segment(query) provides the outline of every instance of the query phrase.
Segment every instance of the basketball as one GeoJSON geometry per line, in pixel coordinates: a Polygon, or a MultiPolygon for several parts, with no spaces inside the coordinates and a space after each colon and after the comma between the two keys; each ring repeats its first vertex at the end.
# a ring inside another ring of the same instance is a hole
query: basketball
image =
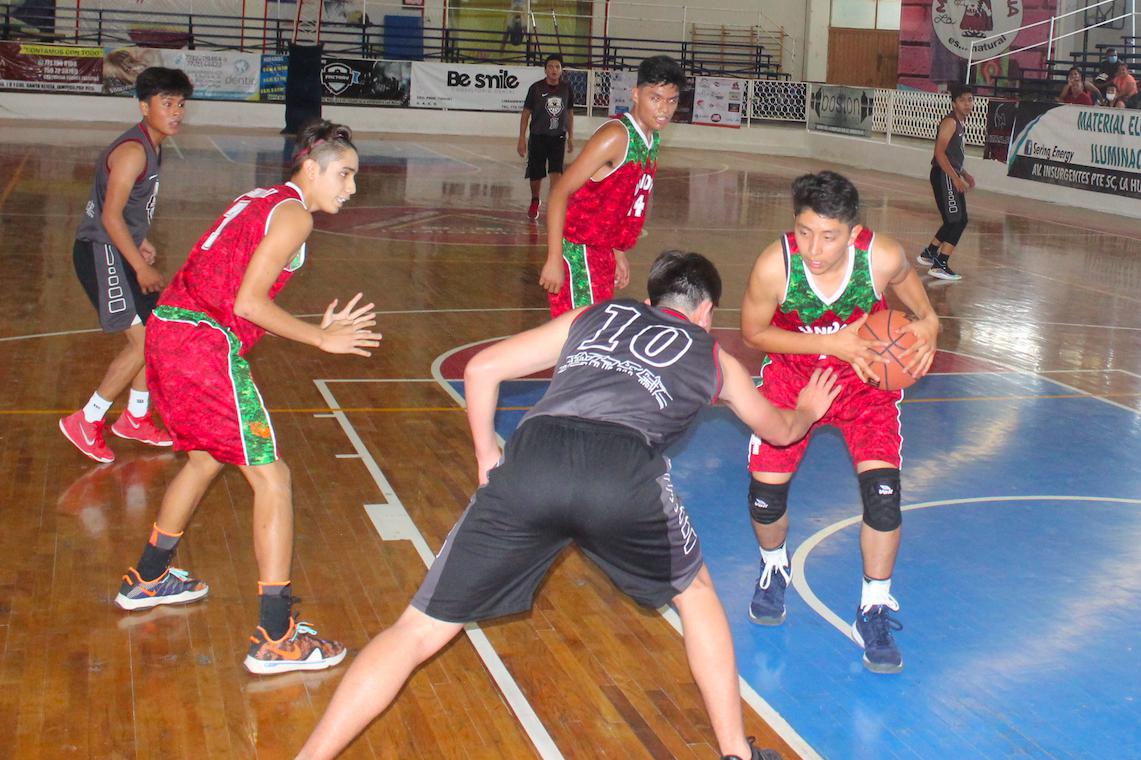
{"type": "Polygon", "coordinates": [[[864,339],[890,342],[887,346],[881,349],[873,349],[878,358],[871,364],[871,368],[880,378],[879,389],[891,391],[907,388],[920,378],[911,374],[904,369],[912,358],[900,359],[901,355],[914,344],[916,337],[912,334],[901,329],[911,321],[904,312],[890,309],[872,313],[860,328],[859,333],[864,339]]]}

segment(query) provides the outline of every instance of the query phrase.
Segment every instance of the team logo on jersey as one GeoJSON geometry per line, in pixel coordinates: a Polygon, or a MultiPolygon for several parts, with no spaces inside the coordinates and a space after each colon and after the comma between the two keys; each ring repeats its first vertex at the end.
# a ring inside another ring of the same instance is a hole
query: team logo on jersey
{"type": "Polygon", "coordinates": [[[562,98],[558,96],[551,96],[546,99],[546,111],[553,117],[557,117],[564,111],[564,103],[562,98]]]}
{"type": "Polygon", "coordinates": [[[945,48],[962,58],[977,58],[1001,53],[1011,47],[1017,34],[1016,30],[1022,25],[1023,9],[1023,0],[932,0],[932,21],[936,35],[945,48]]]}

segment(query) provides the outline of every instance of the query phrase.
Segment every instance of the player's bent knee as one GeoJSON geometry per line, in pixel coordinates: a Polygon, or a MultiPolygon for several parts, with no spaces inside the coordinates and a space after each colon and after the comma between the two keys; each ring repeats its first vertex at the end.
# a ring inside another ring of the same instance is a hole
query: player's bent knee
{"type": "Polygon", "coordinates": [[[777,484],[770,484],[759,482],[755,478],[751,480],[749,491],[749,510],[752,520],[763,525],[768,525],[774,523],[784,515],[787,509],[787,498],[791,483],[777,484]]]}
{"type": "Polygon", "coordinates": [[[863,507],[863,522],[873,529],[882,532],[890,532],[900,527],[902,520],[901,512],[900,473],[899,468],[878,468],[861,473],[858,477],[863,507]]]}

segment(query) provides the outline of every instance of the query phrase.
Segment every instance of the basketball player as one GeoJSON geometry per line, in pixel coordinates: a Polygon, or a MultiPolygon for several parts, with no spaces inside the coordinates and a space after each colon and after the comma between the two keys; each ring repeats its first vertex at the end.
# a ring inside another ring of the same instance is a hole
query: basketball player
{"type": "Polygon", "coordinates": [[[659,147],[659,133],[674,115],[685,76],[679,64],[667,55],[648,58],[640,63],[631,111],[599,127],[576,160],[549,192],[548,254],[540,276],[540,285],[547,291],[552,318],[571,309],[609,299],[616,288],[624,288],[629,282],[629,267],[625,252],[635,245],[642,229],[653,185],[659,147]]]}
{"type": "MultiPolygon", "coordinates": [[[[833,368],[843,391],[817,425],[834,424],[841,432],[854,462],[864,507],[860,539],[865,577],[852,638],[864,648],[864,665],[875,672],[894,673],[902,668],[902,657],[891,633],[899,624],[889,613],[900,608],[890,593],[891,578],[900,540],[901,391],[883,391],[865,381],[878,379],[871,368],[876,343],[859,337],[858,330],[869,314],[886,308],[885,293],[890,289],[918,319],[903,329],[914,334],[917,341],[905,356],[912,374],[925,374],[934,357],[938,320],[922,285],[897,242],[858,225],[859,201],[856,188],[846,178],[829,171],[799,177],[793,183],[794,228],[760,253],[749,278],[741,316],[744,341],[768,354],[761,370],[760,392],[777,407],[792,408],[802,388],[820,367],[833,368]]],[[[791,577],[785,543],[790,523],[786,511],[790,480],[801,463],[811,432],[805,438],[790,445],[758,435],[751,439],[749,509],[761,553],[760,575],[750,607],[750,619],[761,625],[780,625],[786,617],[784,594],[791,577]]]]}
{"type": "Polygon", "coordinates": [[[130,387],[128,406],[110,429],[116,436],[156,446],[171,446],[171,437],[153,423],[144,369],[145,326],[164,283],[162,275],[154,266],[158,253],[147,237],[157,201],[162,143],[180,130],[187,102],[194,89],[185,73],[177,69],[150,67],[138,74],[135,87],[143,120],[116,138],[98,159],[94,183],[73,247],[73,263],[78,277],[99,316],[104,333],[124,333],[128,343],[113,360],[84,408],[59,420],[60,430],[79,451],[97,462],[112,462],[116,457],[104,438],[104,419],[115,398],[130,387]]]}
{"type": "Polygon", "coordinates": [[[930,267],[929,274],[940,279],[952,281],[960,280],[962,276],[950,269],[949,260],[968,222],[965,194],[975,187],[975,179],[964,169],[965,155],[965,121],[973,106],[973,90],[967,85],[952,83],[949,87],[953,109],[939,124],[929,178],[943,223],[928,246],[918,256],[918,263],[930,267]]]}
{"type": "Polygon", "coordinates": [[[699,254],[667,251],[654,262],[648,280],[648,301],[617,300],[574,311],[488,348],[473,358],[464,374],[480,487],[452,531],[411,603],[394,625],[375,638],[356,658],[299,757],[332,758],[391,703],[412,671],[456,636],[466,623],[529,610],[537,587],[553,561],[572,540],[629,596],[651,608],[672,602],[682,619],[686,652],[723,756],[741,758],[771,757],[750,746],[744,734],[735,662],[728,623],[702,557],[701,546],[670,479],[669,463],[660,452],[685,432],[703,406],[720,398],[753,429],[783,444],[796,440],[821,416],[839,391],[829,370],[815,372],[791,410],[779,410],[758,396],[744,367],[720,349],[708,332],[722,285],[715,266],[699,254]],[[500,382],[558,366],[546,395],[528,413],[501,455],[492,426],[500,382]]]}
{"type": "Polygon", "coordinates": [[[563,60],[560,54],[551,54],[545,61],[545,78],[532,84],[525,98],[520,121],[518,154],[527,158],[525,176],[529,181],[532,195],[527,217],[533,220],[538,218],[540,203],[541,180],[550,173],[552,188],[561,176],[564,167],[565,153],[574,151],[573,132],[573,117],[574,95],[570,85],[562,80],[563,60]]]}
{"type": "Polygon", "coordinates": [[[274,303],[277,294],[306,261],[306,240],[313,226],[313,212],[337,213],[354,193],[358,159],[349,128],[324,121],[307,125],[298,137],[291,182],[241,195],[200,239],[160,300],[147,333],[146,352],[148,379],[177,449],[188,452],[187,463],[168,487],[149,539],[136,566],[128,569],[115,602],[125,610],[196,601],[208,593],[207,585],[170,564],[171,557],[203,494],[225,464],[237,466],[253,489],[254,546],[259,572],[260,616],[244,663],[248,671],[259,674],[328,668],[346,656],[341,643],[319,639],[314,628],[291,617],[290,571],[293,548],[293,510],[289,469],[279,458],[273,426],[244,356],[268,332],[333,353],[369,356],[368,348],[379,345],[372,304],[358,307],[359,293],[340,310],[330,303],[318,327],[292,316],[274,303]]]}

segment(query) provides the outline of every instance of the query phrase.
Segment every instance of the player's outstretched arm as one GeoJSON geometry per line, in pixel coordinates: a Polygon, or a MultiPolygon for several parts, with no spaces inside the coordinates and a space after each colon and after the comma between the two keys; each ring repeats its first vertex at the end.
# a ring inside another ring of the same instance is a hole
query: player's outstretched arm
{"type": "Polygon", "coordinates": [[[920,279],[908,260],[900,243],[889,237],[877,235],[874,242],[873,267],[877,281],[885,281],[896,296],[916,318],[902,329],[916,335],[916,342],[900,357],[908,362],[906,370],[919,378],[928,371],[934,359],[939,328],[938,318],[920,279]]]}
{"type": "Polygon", "coordinates": [[[370,355],[366,349],[379,345],[380,334],[368,329],[376,323],[371,304],[358,308],[359,294],[340,312],[335,311],[335,301],[327,310],[321,325],[314,325],[297,318],[275,304],[269,295],[270,289],[280,273],[305,241],[312,227],[312,215],[298,203],[283,203],[275,210],[266,235],[258,245],[245,272],[235,300],[235,314],[278,336],[317,347],[332,353],[351,353],[364,356],[370,355]]]}
{"type": "Polygon", "coordinates": [[[718,351],[723,375],[721,399],[762,439],[779,446],[788,445],[802,438],[812,424],[822,417],[841,390],[831,369],[817,369],[799,396],[796,409],[784,409],[776,407],[759,393],[741,363],[723,351],[718,351]]]}
{"type": "Polygon", "coordinates": [[[547,257],[540,275],[540,285],[550,293],[557,293],[561,290],[565,276],[562,257],[562,242],[569,197],[595,175],[604,176],[622,159],[626,152],[628,138],[625,130],[619,123],[603,125],[588,141],[575,161],[568,166],[562,176],[551,188],[548,195],[548,213],[547,220],[548,248],[547,257]]]}
{"type": "Polygon", "coordinates": [[[101,221],[112,243],[135,272],[140,289],[145,293],[154,293],[162,289],[164,283],[161,274],[151,265],[155,259],[135,244],[123,214],[136,180],[145,171],[147,161],[145,151],[139,143],[131,141],[119,145],[108,157],[109,176],[103,202],[101,221]]]}
{"type": "Polygon", "coordinates": [[[475,355],[466,366],[464,376],[467,411],[477,462],[479,484],[487,483],[487,472],[497,464],[500,454],[494,428],[494,417],[501,382],[525,376],[554,366],[567,337],[571,324],[582,308],[565,313],[538,327],[515,335],[491,346],[475,355]]]}

